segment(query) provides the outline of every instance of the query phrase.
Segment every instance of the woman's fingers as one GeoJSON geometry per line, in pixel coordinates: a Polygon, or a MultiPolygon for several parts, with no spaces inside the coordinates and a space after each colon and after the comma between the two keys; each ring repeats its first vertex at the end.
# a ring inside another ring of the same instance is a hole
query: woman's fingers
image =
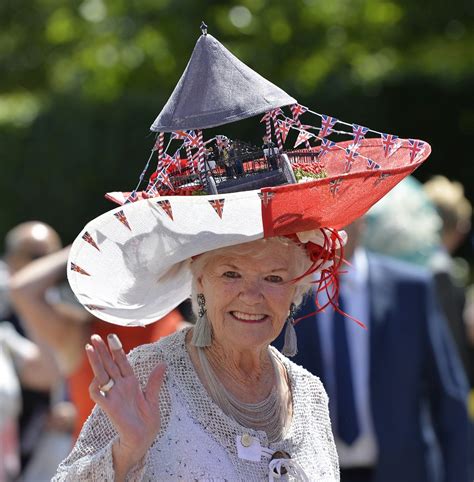
{"type": "Polygon", "coordinates": [[[91,338],[91,342],[95,350],[99,355],[104,367],[110,378],[115,380],[122,376],[119,368],[113,359],[105,343],[99,335],[94,334],[91,338]]]}
{"type": "Polygon", "coordinates": [[[105,384],[110,380],[110,376],[105,369],[101,358],[97,352],[91,344],[87,344],[85,350],[86,348],[86,354],[87,356],[95,377],[95,379],[100,386],[105,384]]]}
{"type": "Polygon", "coordinates": [[[119,368],[120,372],[123,377],[132,376],[134,375],[133,371],[128,361],[119,338],[116,334],[109,334],[107,338],[109,347],[112,354],[113,359],[119,368]]]}

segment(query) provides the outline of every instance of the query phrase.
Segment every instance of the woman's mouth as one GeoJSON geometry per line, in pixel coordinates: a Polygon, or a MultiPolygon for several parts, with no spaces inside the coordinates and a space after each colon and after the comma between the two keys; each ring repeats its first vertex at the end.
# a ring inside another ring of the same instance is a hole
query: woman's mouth
{"type": "Polygon", "coordinates": [[[247,323],[258,323],[266,321],[267,317],[267,315],[263,314],[253,314],[236,311],[229,312],[233,317],[239,321],[247,323]]]}

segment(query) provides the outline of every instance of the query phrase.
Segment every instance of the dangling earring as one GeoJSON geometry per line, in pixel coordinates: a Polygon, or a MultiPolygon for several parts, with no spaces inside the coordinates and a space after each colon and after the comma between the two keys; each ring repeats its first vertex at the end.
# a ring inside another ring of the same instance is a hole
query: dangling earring
{"type": "Polygon", "coordinates": [[[284,339],[284,344],[282,350],[283,355],[288,357],[292,357],[296,355],[298,351],[297,348],[297,339],[296,332],[294,326],[294,316],[296,311],[296,307],[294,303],[291,303],[289,315],[286,321],[286,325],[284,339]]]}
{"type": "Polygon", "coordinates": [[[205,296],[200,292],[197,296],[197,301],[199,308],[198,318],[194,327],[193,332],[192,343],[194,346],[203,348],[211,345],[212,337],[212,328],[207,316],[207,311],[205,305],[205,296]]]}

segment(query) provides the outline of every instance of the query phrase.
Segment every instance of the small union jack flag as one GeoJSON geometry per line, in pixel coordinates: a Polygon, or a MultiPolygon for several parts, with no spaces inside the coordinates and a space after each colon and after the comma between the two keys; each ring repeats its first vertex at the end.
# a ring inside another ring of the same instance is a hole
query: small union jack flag
{"type": "Polygon", "coordinates": [[[220,198],[222,199],[209,200],[209,202],[221,219],[222,219],[223,212],[224,206],[225,198],[220,198]]]}
{"type": "Polygon", "coordinates": [[[376,170],[381,168],[381,166],[373,160],[369,158],[367,158],[367,164],[366,166],[368,170],[376,170]]]}
{"type": "Polygon", "coordinates": [[[184,131],[175,131],[171,133],[171,138],[174,139],[183,139],[183,140],[187,138],[187,133],[184,131]]]}
{"type": "Polygon", "coordinates": [[[150,185],[149,186],[144,194],[149,198],[152,198],[157,196],[158,195],[158,191],[154,183],[150,185]]]}
{"type": "Polygon", "coordinates": [[[125,204],[132,202],[136,202],[138,199],[138,195],[136,191],[137,190],[133,190],[128,197],[125,202],[125,204]]]}
{"type": "Polygon", "coordinates": [[[290,126],[287,122],[280,120],[277,121],[278,129],[278,130],[282,138],[283,143],[287,142],[286,141],[287,136],[290,130],[290,126]]]}
{"type": "Polygon", "coordinates": [[[342,180],[343,179],[340,178],[330,181],[330,192],[335,196],[339,190],[341,183],[342,185],[342,180]]]}
{"type": "Polygon", "coordinates": [[[271,201],[275,193],[266,191],[264,192],[257,193],[260,198],[264,206],[267,207],[268,205],[271,201]]]}
{"type": "Polygon", "coordinates": [[[174,191],[174,188],[172,184],[166,171],[163,168],[157,176],[157,181],[161,183],[161,185],[165,186],[174,191]]]}
{"type": "Polygon", "coordinates": [[[304,142],[310,141],[309,140],[312,136],[313,138],[313,134],[304,130],[300,130],[298,136],[298,137],[294,145],[295,148],[304,142]]]}
{"type": "Polygon", "coordinates": [[[170,218],[172,220],[174,220],[173,215],[171,204],[169,200],[161,200],[157,201],[157,203],[162,209],[170,218]]]}
{"type": "Polygon", "coordinates": [[[329,116],[323,115],[322,114],[321,128],[319,133],[319,137],[325,137],[331,133],[334,126],[338,121],[337,119],[329,116]]]}
{"type": "Polygon", "coordinates": [[[335,143],[327,139],[323,139],[322,142],[318,156],[319,160],[323,158],[329,151],[333,150],[335,143]]]}
{"type": "Polygon", "coordinates": [[[189,131],[185,141],[184,140],[185,144],[192,148],[198,148],[199,146],[199,138],[195,133],[194,131],[189,131]]]}
{"type": "Polygon", "coordinates": [[[169,166],[174,163],[174,158],[168,154],[166,153],[165,153],[162,158],[162,163],[165,167],[165,168],[169,166]]]}
{"type": "Polygon", "coordinates": [[[382,133],[381,135],[382,139],[382,143],[384,147],[384,152],[386,158],[389,154],[390,154],[392,149],[395,145],[398,139],[398,136],[382,133]]]}
{"type": "Polygon", "coordinates": [[[345,151],[345,158],[346,162],[345,169],[345,173],[349,172],[351,170],[352,166],[352,165],[355,160],[359,155],[360,154],[356,151],[356,147],[353,143],[352,145],[346,148],[345,151]]]}
{"type": "Polygon", "coordinates": [[[410,154],[410,163],[411,163],[417,158],[420,153],[424,151],[424,143],[425,142],[412,139],[408,139],[410,154]]]}
{"type": "Polygon", "coordinates": [[[74,263],[71,262],[70,264],[70,268],[71,270],[79,273],[83,275],[90,276],[90,274],[80,267],[74,263]]]}
{"type": "Polygon", "coordinates": [[[100,251],[99,247],[98,246],[92,237],[89,232],[86,231],[81,238],[87,242],[99,251],[100,251]]]}
{"type": "Polygon", "coordinates": [[[290,107],[292,114],[294,120],[296,120],[309,109],[297,103],[290,106],[290,107]]]}
{"type": "Polygon", "coordinates": [[[125,226],[130,230],[131,230],[130,226],[126,217],[123,210],[117,211],[119,212],[114,213],[114,216],[125,226]]]}
{"type": "Polygon", "coordinates": [[[354,137],[354,144],[359,144],[361,140],[365,138],[365,136],[369,129],[365,127],[357,125],[358,124],[352,124],[352,128],[354,137]]]}

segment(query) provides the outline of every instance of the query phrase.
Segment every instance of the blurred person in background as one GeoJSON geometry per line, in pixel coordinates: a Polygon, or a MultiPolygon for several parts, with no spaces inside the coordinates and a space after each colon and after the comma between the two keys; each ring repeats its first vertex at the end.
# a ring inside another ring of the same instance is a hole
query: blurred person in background
{"type": "Polygon", "coordinates": [[[117,334],[123,342],[125,353],[140,345],[153,342],[180,329],[183,325],[183,318],[178,310],[174,310],[158,322],[142,327],[127,327],[115,326],[97,319],[77,304],[53,301],[47,298],[48,290],[62,281],[66,275],[67,260],[70,248],[66,247],[57,252],[33,262],[15,274],[12,280],[12,299],[18,312],[31,332],[50,346],[54,352],[63,376],[67,378],[70,398],[77,410],[77,416],[74,428],[74,439],[78,435],[85,421],[92,411],[95,404],[90,398],[88,388],[94,376],[85,354],[84,346],[93,333],[105,338],[112,333],[117,334]]]}
{"type": "Polygon", "coordinates": [[[474,387],[473,357],[474,343],[468,338],[468,328],[469,318],[463,314],[466,309],[466,315],[470,312],[466,307],[466,287],[468,280],[469,267],[467,261],[461,258],[452,258],[456,251],[465,240],[471,229],[472,206],[464,195],[464,187],[458,182],[453,182],[443,176],[436,176],[424,184],[424,190],[436,208],[442,220],[442,225],[440,231],[441,242],[439,248],[434,254],[430,261],[430,266],[433,271],[438,290],[439,299],[447,318],[454,338],[458,347],[461,358],[469,376],[471,387],[474,387]]]}
{"type": "Polygon", "coordinates": [[[471,431],[470,440],[471,453],[470,464],[470,475],[474,478],[474,296],[474,286],[467,288],[469,269],[467,261],[454,255],[467,237],[471,229],[472,205],[464,194],[464,189],[461,183],[450,180],[443,176],[436,176],[424,184],[424,190],[436,208],[442,220],[442,226],[440,230],[441,245],[430,261],[430,266],[433,271],[440,301],[447,318],[470,382],[470,427],[471,431]]]}
{"type": "MultiPolygon", "coordinates": [[[[0,429],[0,481],[13,480],[20,474],[20,450],[18,436],[18,423],[22,408],[21,390],[39,391],[41,393],[47,393],[57,387],[60,382],[59,370],[51,363],[50,357],[44,356],[44,352],[34,343],[19,334],[12,324],[8,322],[0,322],[0,329],[0,429]]],[[[48,444],[50,465],[48,472],[40,472],[31,467],[38,467],[38,448],[22,473],[22,481],[30,481],[48,480],[53,474],[51,469],[60,460],[69,446],[67,443],[61,452],[51,451],[51,444],[48,444]],[[34,474],[34,478],[27,477],[25,473],[34,474]]],[[[44,438],[40,433],[37,442],[44,443],[44,438]]]]}
{"type": "MultiPolygon", "coordinates": [[[[296,318],[303,318],[296,326],[299,341],[299,352],[293,360],[321,378],[329,394],[331,418],[341,466],[341,481],[346,482],[468,482],[467,386],[464,372],[445,322],[436,302],[431,276],[426,270],[395,259],[370,253],[359,245],[365,228],[363,219],[346,228],[349,240],[343,254],[350,263],[341,277],[340,304],[341,309],[366,325],[366,331],[350,319],[328,309],[315,315],[314,295],[306,300],[296,318]]],[[[325,305],[325,294],[320,292],[318,299],[320,305],[325,305]]]]}
{"type": "MultiPolygon", "coordinates": [[[[24,321],[12,305],[10,297],[10,281],[17,272],[34,260],[55,252],[61,248],[61,241],[55,230],[46,224],[38,221],[28,221],[20,224],[10,230],[5,237],[5,252],[0,275],[0,324],[4,361],[14,368],[13,373],[18,380],[20,391],[18,395],[18,432],[21,474],[23,480],[39,480],[37,476],[42,472],[39,447],[49,447],[51,465],[56,464],[55,454],[60,460],[64,452],[59,446],[56,451],[51,449],[51,443],[64,444],[64,439],[69,439],[66,449],[70,442],[70,432],[74,413],[70,404],[61,400],[54,404],[52,400],[61,399],[61,386],[59,372],[51,350],[38,339],[25,329],[24,321]],[[30,479],[24,477],[27,471],[34,477],[30,479]]],[[[58,298],[58,291],[50,290],[47,296],[51,298],[58,298]]]]}

